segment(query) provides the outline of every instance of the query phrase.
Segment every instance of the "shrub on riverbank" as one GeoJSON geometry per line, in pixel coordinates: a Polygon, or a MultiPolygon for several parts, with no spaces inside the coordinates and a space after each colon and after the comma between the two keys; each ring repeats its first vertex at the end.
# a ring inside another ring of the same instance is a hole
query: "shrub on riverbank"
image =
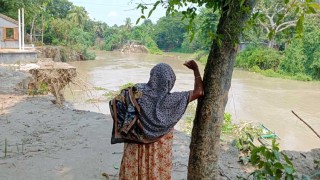
{"type": "Polygon", "coordinates": [[[240,52],[237,56],[235,66],[243,68],[251,71],[258,72],[264,75],[272,77],[277,77],[307,81],[320,79],[320,61],[319,57],[320,53],[320,32],[319,28],[320,23],[319,18],[319,15],[311,16],[304,23],[305,29],[302,37],[300,38],[292,39],[292,41],[286,41],[286,48],[282,51],[277,50],[270,48],[264,46],[250,45],[244,50],[240,52]]]}
{"type": "Polygon", "coordinates": [[[279,65],[280,63],[284,58],[284,57],[281,52],[274,49],[264,47],[260,46],[256,46],[252,45],[247,48],[243,51],[239,53],[236,59],[236,66],[248,69],[252,68],[254,66],[258,66],[260,69],[265,70],[271,69],[275,71],[278,70],[279,65]]]}
{"type": "Polygon", "coordinates": [[[311,77],[307,75],[302,73],[298,73],[294,75],[291,75],[286,73],[282,71],[278,71],[276,72],[271,69],[263,70],[262,70],[257,66],[253,66],[252,68],[248,69],[249,71],[259,73],[267,77],[273,77],[277,78],[290,79],[302,81],[312,81],[312,77],[311,77]]]}

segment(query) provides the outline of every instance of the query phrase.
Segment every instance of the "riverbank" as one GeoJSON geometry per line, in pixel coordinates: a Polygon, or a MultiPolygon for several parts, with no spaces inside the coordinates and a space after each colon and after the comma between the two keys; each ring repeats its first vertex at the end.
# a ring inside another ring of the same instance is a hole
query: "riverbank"
{"type": "MultiPolygon", "coordinates": [[[[52,96],[29,96],[25,95],[24,86],[20,86],[28,75],[28,73],[7,69],[0,68],[0,151],[0,179],[28,180],[37,179],[106,179],[101,173],[106,173],[110,179],[117,179],[122,152],[123,144],[111,145],[110,143],[112,120],[110,115],[100,113],[78,110],[73,107],[71,103],[67,103],[60,109],[50,101],[55,98],[52,96]]],[[[245,176],[252,171],[252,168],[244,166],[238,163],[238,150],[229,144],[222,143],[219,158],[219,165],[220,179],[237,179],[237,176],[245,176]]],[[[172,175],[174,180],[186,179],[187,175],[187,168],[189,151],[190,137],[179,131],[175,131],[173,151],[174,154],[172,175]]],[[[316,165],[315,160],[320,159],[320,154],[319,150],[315,150],[308,152],[292,152],[291,159],[296,163],[297,172],[310,173],[316,170],[316,165]]]]}

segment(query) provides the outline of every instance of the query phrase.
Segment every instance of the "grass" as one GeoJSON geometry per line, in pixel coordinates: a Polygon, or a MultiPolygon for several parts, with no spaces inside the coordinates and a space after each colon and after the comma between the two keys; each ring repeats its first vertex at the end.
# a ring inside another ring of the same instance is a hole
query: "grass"
{"type": "Polygon", "coordinates": [[[99,90],[103,91],[107,91],[107,89],[102,87],[93,87],[94,90],[101,91],[99,90]]]}
{"type": "MultiPolygon", "coordinates": [[[[196,102],[191,102],[188,106],[186,111],[185,114],[181,120],[182,121],[184,122],[182,131],[189,135],[191,134],[192,129],[193,125],[193,121],[195,117],[196,106],[197,106],[196,102]]],[[[232,118],[231,114],[227,113],[224,113],[224,120],[222,126],[222,130],[221,128],[222,134],[223,134],[227,135],[232,133],[235,126],[232,122],[232,118]]]]}
{"type": "Polygon", "coordinates": [[[262,70],[257,66],[253,66],[252,68],[248,69],[250,72],[254,72],[259,73],[267,77],[272,77],[286,79],[296,80],[303,81],[312,81],[313,79],[309,76],[305,74],[299,73],[298,73],[295,75],[291,75],[279,72],[277,72],[271,69],[263,70],[262,70]]]}
{"type": "Polygon", "coordinates": [[[12,150],[13,149],[9,147],[12,147],[16,147],[17,153],[19,154],[21,154],[19,153],[24,154],[25,145],[25,141],[22,140],[20,145],[20,143],[18,143],[14,144],[16,145],[10,145],[8,139],[6,138],[5,137],[4,141],[0,141],[0,145],[2,146],[1,142],[5,142],[3,144],[4,148],[3,151],[4,155],[5,156],[1,157],[0,158],[5,158],[7,157],[9,153],[14,153],[14,151],[12,151],[12,150]],[[9,149],[10,148],[11,150],[9,150],[9,149]]]}
{"type": "Polygon", "coordinates": [[[5,152],[4,151],[5,155],[4,157],[8,156],[7,155],[7,149],[8,145],[6,137],[5,139],[5,145],[4,143],[5,149],[4,148],[5,152]]]}

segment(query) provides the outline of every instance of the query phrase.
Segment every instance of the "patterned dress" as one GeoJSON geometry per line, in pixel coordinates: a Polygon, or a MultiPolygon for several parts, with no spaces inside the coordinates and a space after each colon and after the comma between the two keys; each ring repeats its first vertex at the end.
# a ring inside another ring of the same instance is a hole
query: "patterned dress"
{"type": "Polygon", "coordinates": [[[124,143],[124,151],[123,158],[121,164],[119,178],[121,180],[171,180],[172,162],[172,149],[173,135],[173,131],[172,131],[162,137],[159,141],[152,143],[148,144],[144,144],[124,143]]]}

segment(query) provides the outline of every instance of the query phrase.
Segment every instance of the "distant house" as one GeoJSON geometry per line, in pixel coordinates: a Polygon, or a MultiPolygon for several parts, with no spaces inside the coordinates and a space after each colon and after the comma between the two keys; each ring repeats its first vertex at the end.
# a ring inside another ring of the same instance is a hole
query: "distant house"
{"type": "Polygon", "coordinates": [[[0,13],[0,49],[14,49],[19,48],[19,40],[18,21],[15,20],[11,18],[0,13]]]}
{"type": "MultiPolygon", "coordinates": [[[[0,13],[0,64],[4,63],[5,64],[9,64],[35,62],[37,59],[37,53],[34,48],[29,48],[25,49],[24,41],[20,41],[19,38],[19,22],[7,16],[0,13]],[[20,47],[19,45],[20,42],[20,47]]],[[[19,11],[18,15],[20,15],[20,8],[19,11]]],[[[22,36],[21,39],[25,39],[22,36]]]]}

